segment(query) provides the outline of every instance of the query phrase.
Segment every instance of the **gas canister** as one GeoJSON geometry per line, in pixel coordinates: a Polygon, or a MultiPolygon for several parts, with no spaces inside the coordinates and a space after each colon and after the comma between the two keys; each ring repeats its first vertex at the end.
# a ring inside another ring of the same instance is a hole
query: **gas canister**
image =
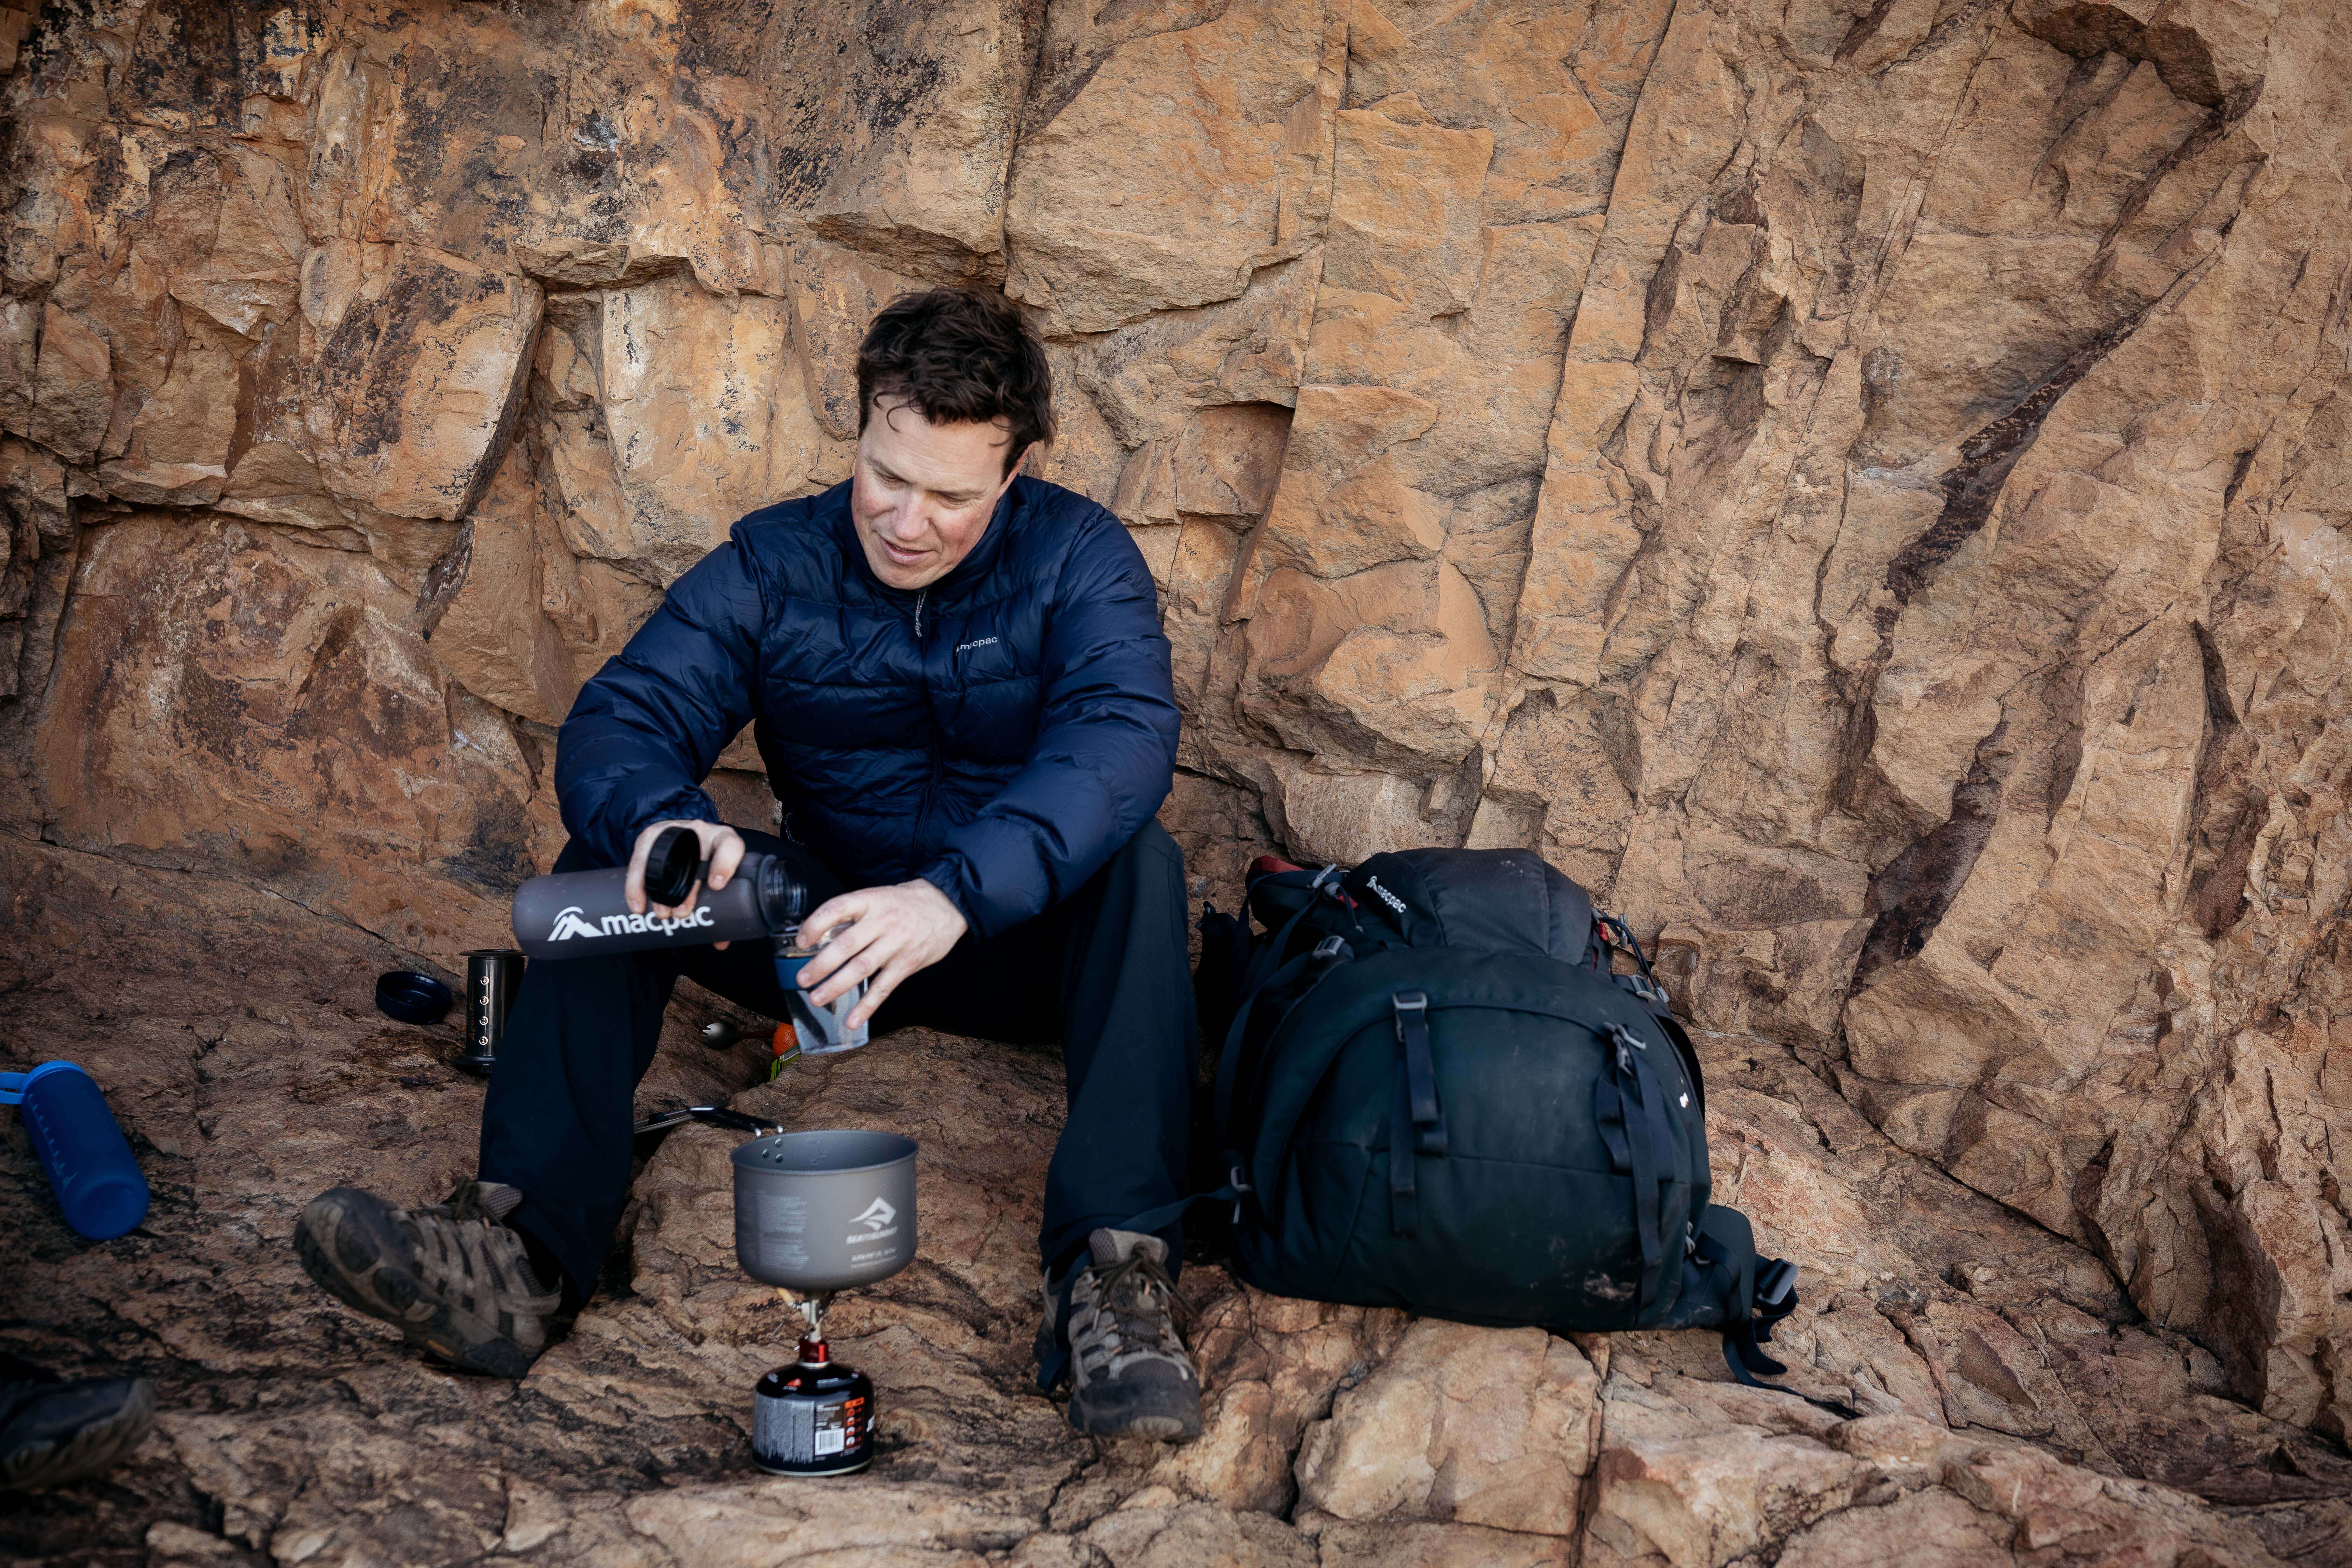
{"type": "Polygon", "coordinates": [[[864,1470],[873,1460],[876,1410],[872,1380],[854,1368],[833,1363],[823,1339],[803,1338],[797,1363],[772,1370],[761,1379],[754,1388],[752,1446],[755,1463],[769,1473],[799,1476],[835,1476],[864,1470]]]}

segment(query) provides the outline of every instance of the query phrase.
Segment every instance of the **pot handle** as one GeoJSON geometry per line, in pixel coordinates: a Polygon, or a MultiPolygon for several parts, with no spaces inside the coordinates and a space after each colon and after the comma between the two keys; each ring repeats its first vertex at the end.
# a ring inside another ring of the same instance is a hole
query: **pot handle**
{"type": "Polygon", "coordinates": [[[680,1109],[646,1118],[634,1125],[633,1135],[639,1137],[678,1125],[690,1119],[730,1130],[757,1133],[780,1133],[785,1131],[782,1123],[762,1121],[745,1113],[718,1106],[698,1106],[680,1109]]]}

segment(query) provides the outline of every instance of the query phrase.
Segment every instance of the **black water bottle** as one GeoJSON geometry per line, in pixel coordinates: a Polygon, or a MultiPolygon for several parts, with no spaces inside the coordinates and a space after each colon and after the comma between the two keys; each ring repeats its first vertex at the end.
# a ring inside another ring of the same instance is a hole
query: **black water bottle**
{"type": "Polygon", "coordinates": [[[762,938],[794,929],[807,910],[807,891],[778,858],[748,851],[726,886],[714,893],[707,887],[708,866],[698,861],[699,841],[690,830],[669,827],[657,837],[648,856],[646,882],[649,909],[642,915],[628,910],[624,868],[546,875],[528,880],[516,893],[511,921],[518,948],[533,960],[599,956],[649,949],[762,938]],[[704,884],[693,908],[667,917],[652,913],[651,905],[678,908],[699,880],[704,884]]]}

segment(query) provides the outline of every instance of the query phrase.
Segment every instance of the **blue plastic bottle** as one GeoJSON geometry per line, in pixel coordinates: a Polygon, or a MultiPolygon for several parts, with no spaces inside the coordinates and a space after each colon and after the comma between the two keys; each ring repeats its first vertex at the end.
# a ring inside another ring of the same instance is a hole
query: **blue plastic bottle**
{"type": "Polygon", "coordinates": [[[25,1073],[0,1073],[0,1105],[17,1104],[36,1153],[68,1224],[83,1236],[100,1241],[121,1236],[139,1225],[150,1205],[150,1190],[96,1081],[78,1064],[58,1060],[44,1063],[25,1073]]]}

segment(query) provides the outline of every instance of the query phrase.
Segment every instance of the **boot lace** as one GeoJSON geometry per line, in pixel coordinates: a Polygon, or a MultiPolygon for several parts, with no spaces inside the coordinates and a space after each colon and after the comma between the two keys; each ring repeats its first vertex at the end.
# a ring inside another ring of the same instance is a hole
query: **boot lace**
{"type": "Polygon", "coordinates": [[[1100,1338],[1105,1359],[1116,1359],[1131,1347],[1181,1357],[1184,1347],[1181,1335],[1189,1331],[1195,1314],[1162,1265],[1139,1247],[1114,1264],[1087,1264],[1086,1272],[1094,1277],[1096,1313],[1091,1338],[1100,1338]]]}
{"type": "Polygon", "coordinates": [[[428,1287],[528,1349],[536,1350],[544,1342],[544,1321],[559,1305],[560,1292],[542,1287],[533,1271],[521,1237],[503,1222],[521,1198],[514,1189],[479,1182],[461,1182],[444,1203],[417,1212],[411,1216],[417,1232],[417,1259],[428,1287]]]}

